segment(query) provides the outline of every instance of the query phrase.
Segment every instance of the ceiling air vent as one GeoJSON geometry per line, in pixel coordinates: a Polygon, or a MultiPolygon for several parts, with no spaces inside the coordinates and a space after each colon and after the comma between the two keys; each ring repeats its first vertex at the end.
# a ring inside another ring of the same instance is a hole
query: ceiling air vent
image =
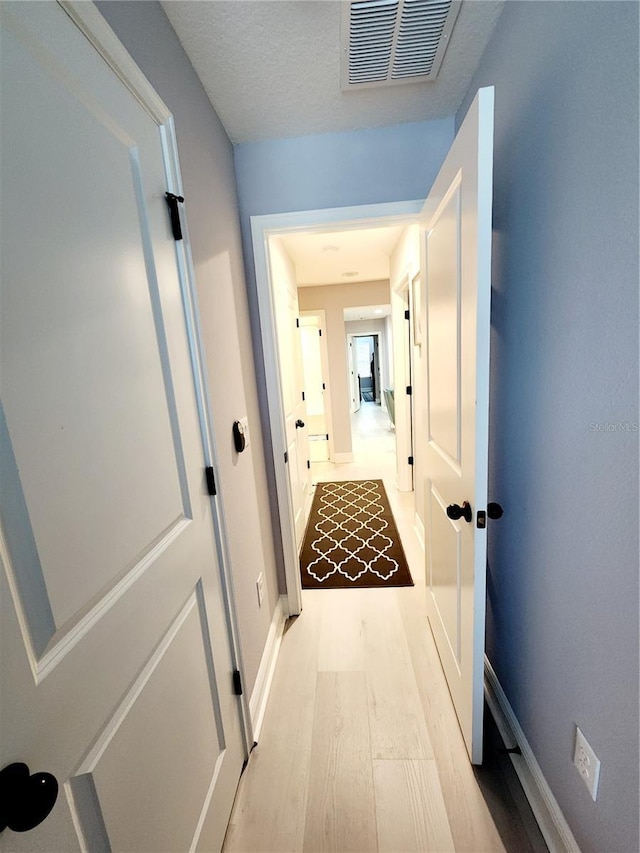
{"type": "Polygon", "coordinates": [[[343,90],[415,82],[431,81],[436,79],[462,0],[353,0],[343,3],[342,34],[342,60],[341,77],[343,90]]]}

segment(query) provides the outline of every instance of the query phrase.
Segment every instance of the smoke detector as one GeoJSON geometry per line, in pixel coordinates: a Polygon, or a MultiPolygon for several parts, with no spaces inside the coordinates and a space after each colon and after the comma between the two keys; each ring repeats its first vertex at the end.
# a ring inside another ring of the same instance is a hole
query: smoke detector
{"type": "Polygon", "coordinates": [[[341,90],[349,90],[436,80],[461,4],[461,0],[344,0],[343,5],[341,39],[341,90]]]}

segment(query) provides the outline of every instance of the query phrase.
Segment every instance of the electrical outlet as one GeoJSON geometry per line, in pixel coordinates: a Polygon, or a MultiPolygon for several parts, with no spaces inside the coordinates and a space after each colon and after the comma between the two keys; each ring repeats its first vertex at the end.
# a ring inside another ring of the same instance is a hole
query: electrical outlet
{"type": "Polygon", "coordinates": [[[256,583],[258,598],[259,607],[261,607],[264,599],[264,580],[263,575],[264,574],[260,573],[257,579],[256,583]]]}
{"type": "Polygon", "coordinates": [[[593,800],[596,801],[600,773],[601,763],[579,727],[576,726],[576,736],[574,756],[574,764],[590,793],[593,800]]]}

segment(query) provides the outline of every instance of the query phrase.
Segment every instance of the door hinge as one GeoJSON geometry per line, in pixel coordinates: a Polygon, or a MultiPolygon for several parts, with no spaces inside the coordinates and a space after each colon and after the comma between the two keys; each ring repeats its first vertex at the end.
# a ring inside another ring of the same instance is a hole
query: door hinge
{"type": "Polygon", "coordinates": [[[310,469],[311,467],[311,465],[310,460],[307,460],[307,468],[310,469]]]}
{"type": "Polygon", "coordinates": [[[324,382],[322,384],[322,390],[326,390],[326,386],[324,382]]]}
{"type": "Polygon", "coordinates": [[[406,387],[406,394],[408,395],[412,395],[412,387],[413,386],[409,385],[407,386],[406,387]]]}
{"type": "Polygon", "coordinates": [[[178,203],[184,203],[184,197],[169,192],[165,192],[165,197],[170,213],[170,217],[173,236],[176,241],[182,240],[183,238],[181,227],[178,203]]]}
{"type": "Polygon", "coordinates": [[[296,327],[300,328],[300,322],[299,318],[296,318],[296,327]]]}
{"type": "Polygon", "coordinates": [[[217,493],[214,470],[213,466],[207,466],[205,470],[208,493],[211,496],[215,496],[217,493]]]}
{"type": "Polygon", "coordinates": [[[322,336],[322,329],[319,329],[318,332],[319,332],[319,336],[322,336]]]}
{"type": "Polygon", "coordinates": [[[325,435],[327,442],[329,439],[329,434],[328,433],[326,434],[325,435]]]}
{"type": "Polygon", "coordinates": [[[233,675],[233,681],[234,691],[235,695],[240,696],[243,694],[241,675],[239,670],[234,670],[233,675]]]}
{"type": "Polygon", "coordinates": [[[287,464],[288,462],[288,453],[286,450],[284,453],[284,463],[287,464]]]}
{"type": "Polygon", "coordinates": [[[404,312],[404,318],[407,320],[411,319],[410,318],[410,313],[409,309],[406,309],[404,312]]]}
{"type": "Polygon", "coordinates": [[[301,392],[302,398],[302,400],[305,401],[305,392],[303,391],[301,392]]]}
{"type": "Polygon", "coordinates": [[[414,458],[413,456],[409,456],[408,459],[408,464],[412,466],[414,465],[414,458]]]}

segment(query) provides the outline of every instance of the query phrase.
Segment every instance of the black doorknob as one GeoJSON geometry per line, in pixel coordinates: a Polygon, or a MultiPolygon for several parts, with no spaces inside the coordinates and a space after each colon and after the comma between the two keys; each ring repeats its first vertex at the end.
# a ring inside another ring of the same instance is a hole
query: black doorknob
{"type": "Polygon", "coordinates": [[[296,428],[304,428],[305,424],[301,419],[297,419],[295,423],[296,428]]]}
{"type": "Polygon", "coordinates": [[[0,770],[0,832],[6,828],[19,832],[24,832],[32,829],[38,825],[49,815],[56,801],[58,793],[58,782],[52,774],[42,772],[31,774],[27,765],[22,763],[13,763],[0,770]]]}
{"type": "Polygon", "coordinates": [[[457,504],[452,504],[447,507],[446,512],[448,517],[453,520],[457,520],[463,517],[467,523],[472,521],[472,510],[468,501],[463,501],[462,507],[457,504]]]}
{"type": "Polygon", "coordinates": [[[489,502],[487,505],[487,514],[489,518],[495,520],[501,518],[503,514],[503,509],[499,503],[495,502],[489,502]]]}

